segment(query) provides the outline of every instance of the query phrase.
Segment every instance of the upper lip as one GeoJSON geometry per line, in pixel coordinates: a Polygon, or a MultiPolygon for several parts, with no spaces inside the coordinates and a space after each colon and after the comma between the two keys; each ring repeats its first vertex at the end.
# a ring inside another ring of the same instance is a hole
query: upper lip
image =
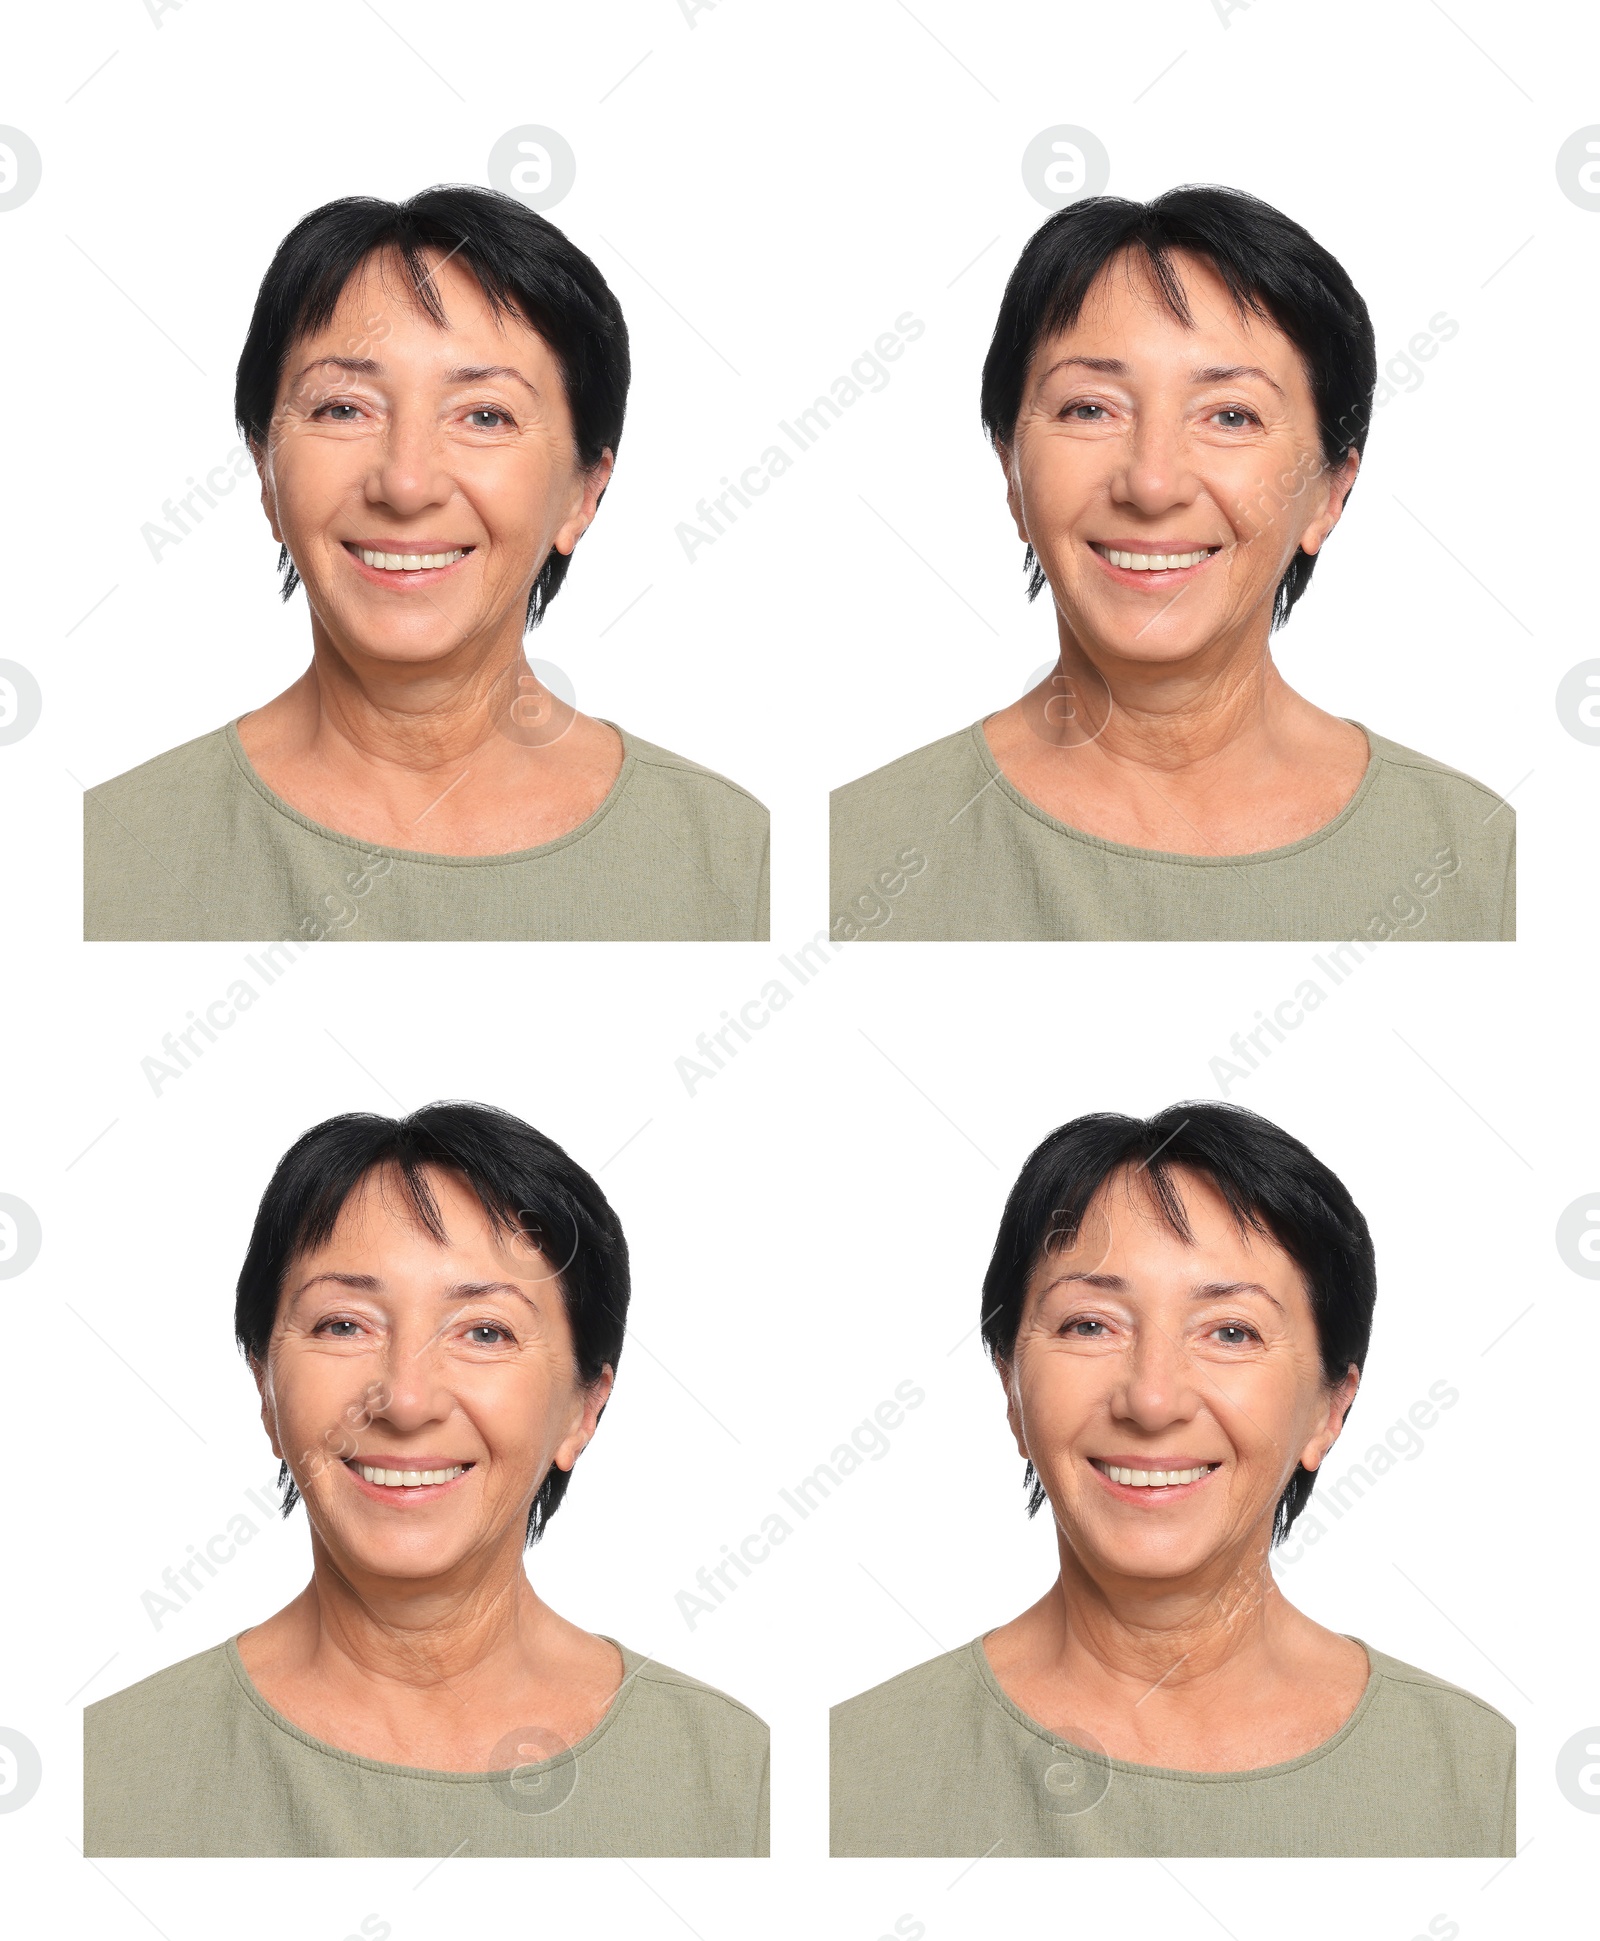
{"type": "Polygon", "coordinates": [[[472,1459],[465,1459],[394,1452],[376,1452],[361,1454],[347,1458],[347,1462],[359,1467],[379,1468],[404,1473],[412,1471],[435,1470],[471,1466],[472,1459]]]}
{"type": "Polygon", "coordinates": [[[1181,1455],[1112,1455],[1090,1458],[1091,1462],[1106,1466],[1142,1471],[1167,1471],[1216,1466],[1222,1460],[1217,1458],[1181,1455]]]}
{"type": "Polygon", "coordinates": [[[1191,552],[1219,550],[1223,542],[1201,541],[1173,541],[1145,538],[1136,539],[1113,538],[1087,542],[1109,551],[1119,551],[1142,555],[1156,555],[1183,554],[1191,552]]]}
{"type": "Polygon", "coordinates": [[[403,555],[414,554],[433,554],[447,552],[472,550],[472,543],[441,539],[388,536],[390,537],[348,539],[342,544],[360,550],[403,555]]]}

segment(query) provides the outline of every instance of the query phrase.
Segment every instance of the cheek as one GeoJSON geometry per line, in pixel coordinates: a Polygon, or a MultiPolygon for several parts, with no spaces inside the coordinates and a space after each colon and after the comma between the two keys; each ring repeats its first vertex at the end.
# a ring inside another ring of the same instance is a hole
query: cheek
{"type": "Polygon", "coordinates": [[[354,447],[327,440],[296,437],[293,433],[284,435],[273,451],[269,475],[271,492],[281,522],[287,529],[313,536],[339,508],[359,470],[354,447]]]}
{"type": "Polygon", "coordinates": [[[1067,1445],[1097,1411],[1105,1384],[1092,1361],[1075,1362],[1064,1356],[1054,1356],[1021,1374],[1022,1423],[1032,1445],[1044,1456],[1067,1445]]]}

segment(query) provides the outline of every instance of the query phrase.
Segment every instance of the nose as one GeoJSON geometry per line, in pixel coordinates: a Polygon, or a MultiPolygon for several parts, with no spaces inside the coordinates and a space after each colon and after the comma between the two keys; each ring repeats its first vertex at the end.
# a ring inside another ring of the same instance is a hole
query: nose
{"type": "Polygon", "coordinates": [[[1120,1377],[1112,1397],[1112,1412],[1117,1418],[1141,1430],[1156,1433],[1195,1418],[1201,1404],[1200,1388],[1192,1359],[1181,1340],[1149,1321],[1140,1325],[1123,1361],[1120,1377]]]}
{"type": "Polygon", "coordinates": [[[404,1436],[446,1420],[455,1406],[445,1376],[445,1359],[440,1349],[442,1330],[400,1327],[387,1336],[376,1375],[382,1391],[374,1399],[370,1418],[404,1436]]]}
{"type": "Polygon", "coordinates": [[[1192,505],[1200,492],[1183,429],[1176,415],[1163,410],[1144,409],[1138,413],[1133,427],[1122,448],[1121,461],[1112,478],[1111,491],[1114,501],[1150,517],[1158,517],[1176,508],[1192,505]]]}
{"type": "Polygon", "coordinates": [[[429,408],[399,400],[390,415],[383,436],[374,453],[374,463],[366,481],[365,496],[369,506],[387,510],[399,517],[411,517],[448,503],[454,489],[445,460],[445,450],[436,415],[429,408]]]}

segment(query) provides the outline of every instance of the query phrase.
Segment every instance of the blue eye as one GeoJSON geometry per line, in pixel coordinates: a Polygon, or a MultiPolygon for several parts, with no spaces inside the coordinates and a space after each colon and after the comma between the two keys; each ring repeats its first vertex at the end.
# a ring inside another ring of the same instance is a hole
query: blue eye
{"type": "Polygon", "coordinates": [[[507,415],[496,408],[481,407],[467,413],[469,420],[491,418],[499,421],[492,425],[476,425],[475,428],[486,429],[497,429],[509,422],[507,415]]]}

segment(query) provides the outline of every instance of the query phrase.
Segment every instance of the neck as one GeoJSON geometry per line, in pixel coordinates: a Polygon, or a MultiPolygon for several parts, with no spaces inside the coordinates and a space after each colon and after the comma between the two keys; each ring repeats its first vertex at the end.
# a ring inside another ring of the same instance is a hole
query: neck
{"type": "Polygon", "coordinates": [[[1297,1616],[1279,1591],[1269,1568],[1266,1545],[1258,1543],[1200,1577],[1171,1584],[1093,1576],[1062,1540],[1060,1577],[1036,1609],[1042,1649],[1073,1679],[1097,1679],[1130,1693],[1136,1704],[1158,1687],[1169,1696],[1187,1688],[1192,1691],[1248,1673],[1271,1653],[1278,1638],[1297,1616]]]}
{"type": "Polygon", "coordinates": [[[520,1545],[500,1544],[491,1555],[471,1558],[446,1579],[417,1584],[353,1573],[341,1566],[314,1534],[312,1580],[289,1610],[300,1657],[333,1682],[352,1676],[420,1691],[511,1681],[515,1667],[538,1655],[542,1636],[560,1621],[535,1593],[523,1568],[520,1545]]]}
{"type": "Polygon", "coordinates": [[[283,698],[293,713],[298,737],[325,759],[395,767],[419,777],[449,781],[468,765],[526,749],[498,732],[518,694],[517,677],[528,675],[518,614],[492,634],[466,641],[444,659],[416,665],[376,660],[341,647],[314,616],[312,665],[283,698]]]}
{"type": "Polygon", "coordinates": [[[1264,626],[1245,637],[1214,642],[1200,654],[1167,664],[1136,661],[1085,646],[1060,614],[1058,662],[1051,679],[1023,700],[1032,726],[1042,739],[1096,759],[1131,763],[1168,774],[1254,760],[1305,704],[1287,684],[1273,661],[1264,626]]]}

